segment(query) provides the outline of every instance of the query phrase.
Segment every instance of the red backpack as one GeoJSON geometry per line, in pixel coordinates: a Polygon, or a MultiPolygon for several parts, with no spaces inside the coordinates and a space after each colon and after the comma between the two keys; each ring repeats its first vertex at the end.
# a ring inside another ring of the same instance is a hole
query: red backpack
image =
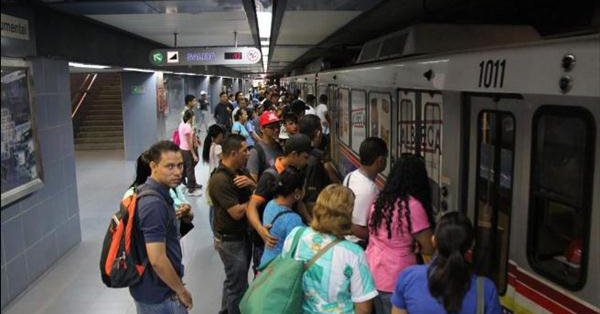
{"type": "Polygon", "coordinates": [[[179,147],[180,143],[179,129],[177,128],[173,131],[171,140],[177,145],[178,145],[179,147]]]}
{"type": "Polygon", "coordinates": [[[154,195],[163,200],[165,199],[157,192],[150,189],[146,189],[142,192],[138,194],[137,188],[132,195],[125,198],[121,201],[119,210],[113,215],[108,227],[103,244],[100,261],[100,270],[102,280],[107,287],[118,288],[133,286],[141,280],[147,265],[147,259],[145,256],[145,248],[141,246],[141,234],[138,230],[135,215],[137,208],[137,203],[141,197],[149,195],[154,195]]]}

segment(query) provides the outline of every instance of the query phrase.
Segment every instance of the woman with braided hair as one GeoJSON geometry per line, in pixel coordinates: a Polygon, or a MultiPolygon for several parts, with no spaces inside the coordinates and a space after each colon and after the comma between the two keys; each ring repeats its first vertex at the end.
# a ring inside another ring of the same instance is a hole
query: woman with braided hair
{"type": "Polygon", "coordinates": [[[394,164],[384,187],[376,199],[370,210],[368,226],[369,234],[369,241],[366,251],[367,259],[379,294],[374,301],[375,310],[377,314],[389,314],[391,310],[390,299],[399,273],[407,267],[417,263],[417,257],[414,251],[414,243],[418,244],[426,260],[433,250],[431,242],[432,230],[434,222],[431,206],[431,190],[424,161],[420,156],[412,154],[402,154],[399,160],[394,164]]]}

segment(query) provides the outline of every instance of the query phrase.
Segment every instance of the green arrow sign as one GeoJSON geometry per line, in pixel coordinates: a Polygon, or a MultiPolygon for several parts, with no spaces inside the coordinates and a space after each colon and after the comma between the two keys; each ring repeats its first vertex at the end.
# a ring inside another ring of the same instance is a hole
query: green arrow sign
{"type": "Polygon", "coordinates": [[[158,64],[162,64],[164,61],[164,54],[161,52],[157,52],[153,53],[151,58],[152,62],[158,65],[158,64]]]}

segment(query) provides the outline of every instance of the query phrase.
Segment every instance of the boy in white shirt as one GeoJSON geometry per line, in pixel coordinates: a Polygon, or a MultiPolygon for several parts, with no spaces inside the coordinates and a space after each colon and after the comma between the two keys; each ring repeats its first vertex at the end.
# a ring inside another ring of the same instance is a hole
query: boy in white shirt
{"type": "Polygon", "coordinates": [[[368,238],[368,228],[367,226],[369,209],[377,197],[379,190],[375,182],[376,176],[386,168],[388,151],[386,142],[377,137],[369,137],[362,142],[359,149],[359,156],[361,165],[358,169],[347,174],[343,181],[343,185],[351,189],[355,195],[355,199],[352,217],[352,231],[353,235],[348,237],[348,240],[365,244],[368,238]]]}

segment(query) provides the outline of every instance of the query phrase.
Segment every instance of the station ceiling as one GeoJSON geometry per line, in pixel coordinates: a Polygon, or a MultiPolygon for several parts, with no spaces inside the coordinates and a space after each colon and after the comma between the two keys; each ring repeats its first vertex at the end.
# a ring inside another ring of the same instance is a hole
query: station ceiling
{"type": "Polygon", "coordinates": [[[266,67],[260,62],[253,65],[229,67],[239,72],[249,74],[269,73],[273,75],[280,75],[315,61],[328,63],[332,66],[341,66],[353,63],[363,43],[376,37],[419,23],[502,24],[525,24],[534,26],[543,37],[570,32],[584,32],[597,31],[600,24],[600,2],[591,0],[573,0],[568,3],[556,0],[345,0],[225,0],[131,1],[41,0],[45,4],[56,9],[95,20],[99,22],[169,47],[222,47],[251,46],[263,50],[266,67]],[[263,19],[270,16],[270,25],[265,29],[263,19]]]}

